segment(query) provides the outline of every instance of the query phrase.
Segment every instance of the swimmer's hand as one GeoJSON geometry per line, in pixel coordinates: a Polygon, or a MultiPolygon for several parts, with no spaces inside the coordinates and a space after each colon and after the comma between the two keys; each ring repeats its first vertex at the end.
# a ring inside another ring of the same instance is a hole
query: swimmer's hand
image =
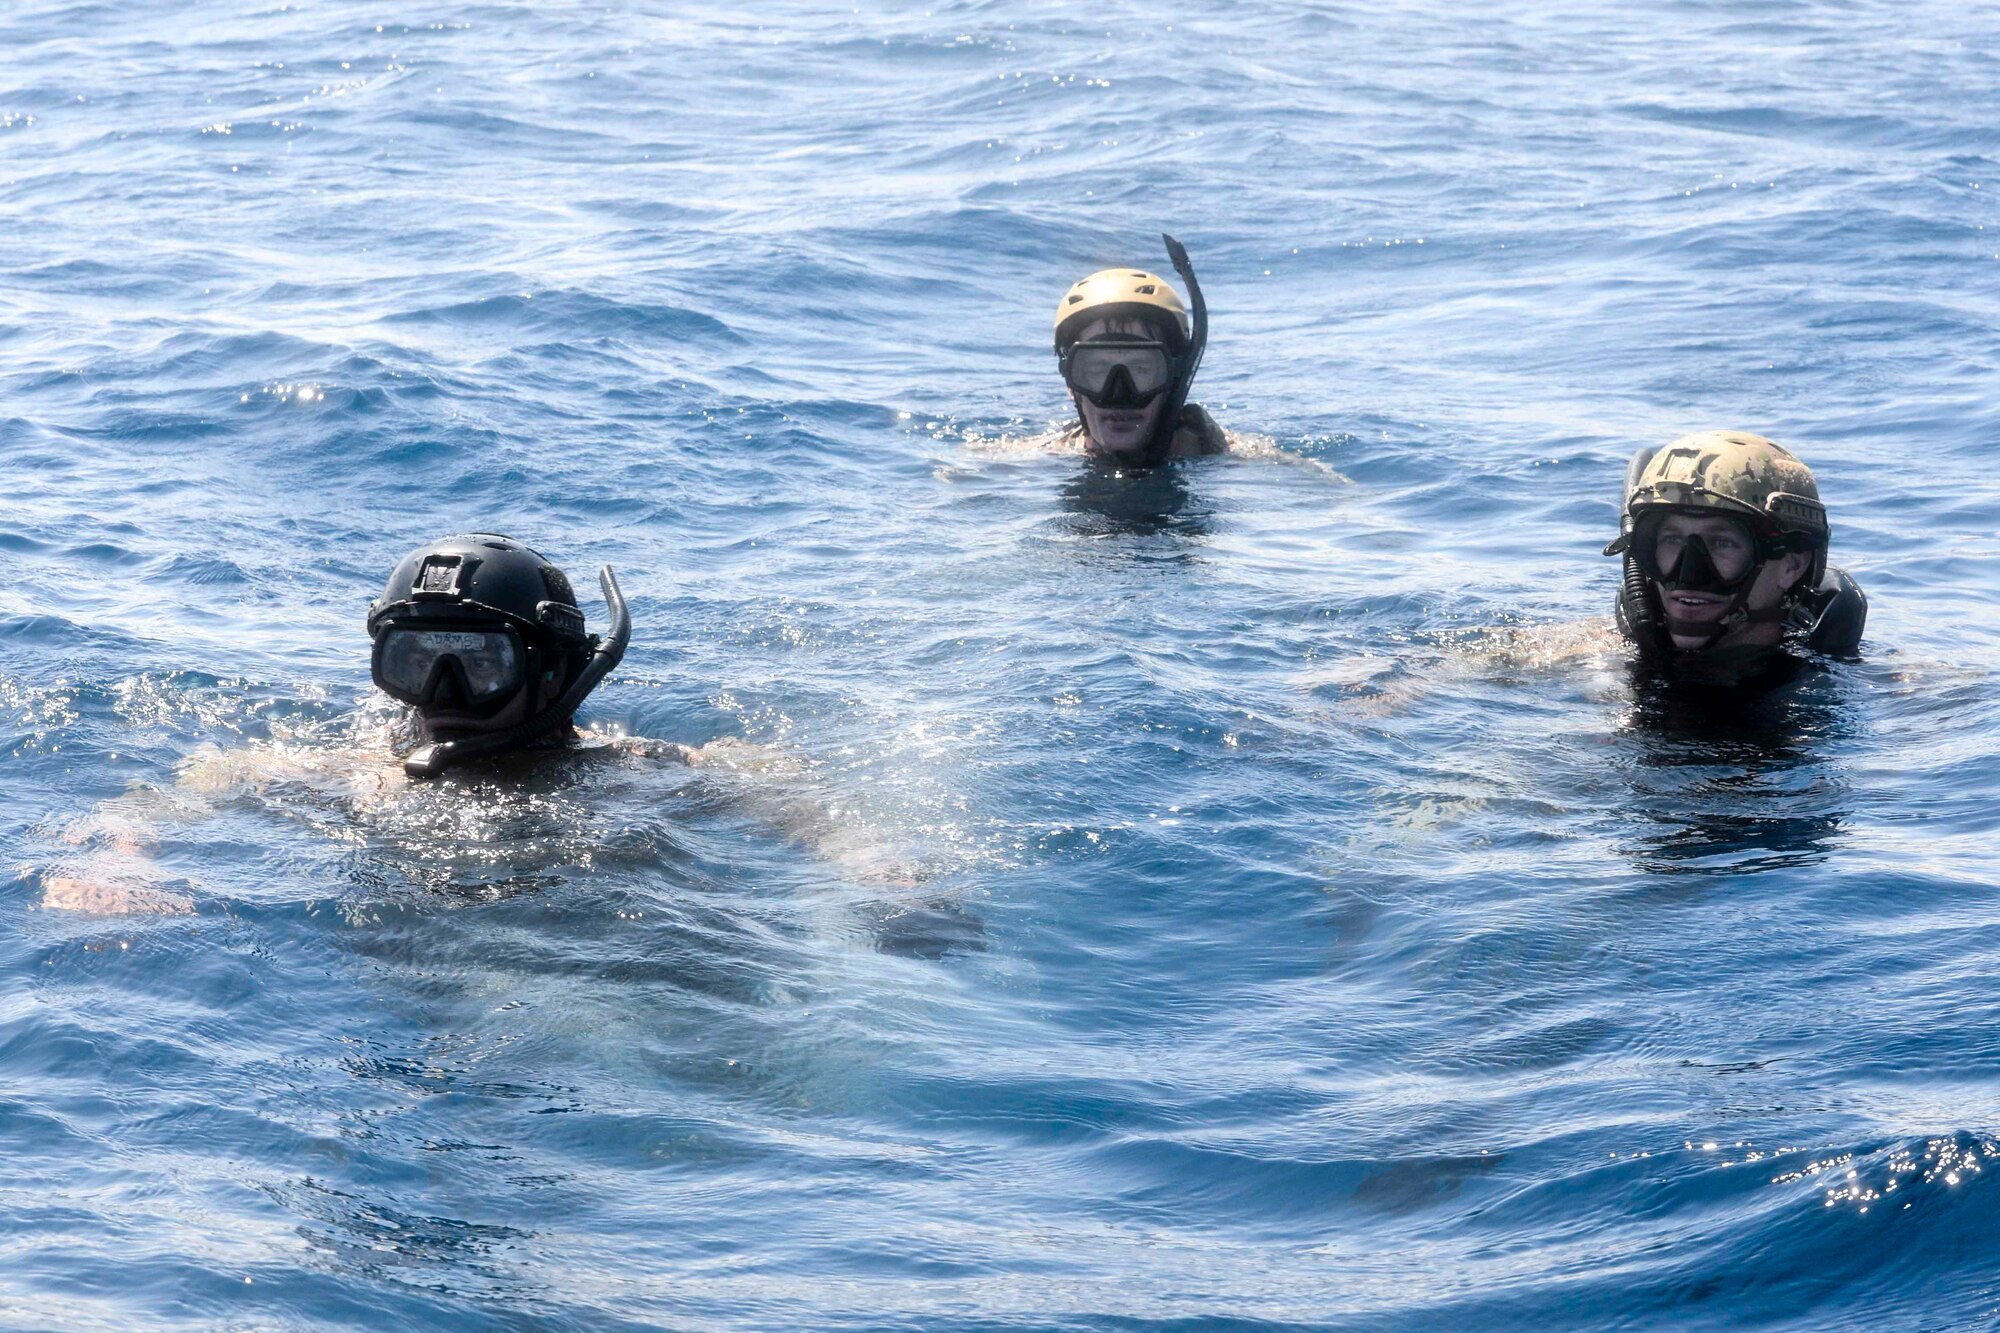
{"type": "Polygon", "coordinates": [[[162,824],[188,818],[194,813],[178,794],[138,785],[121,796],[107,801],[63,828],[58,840],[67,849],[40,873],[44,909],[98,916],[185,915],[193,912],[193,901],[185,894],[164,886],[173,880],[152,858],[162,824]]]}
{"type": "Polygon", "coordinates": [[[604,750],[622,755],[692,765],[698,762],[696,758],[698,751],[683,744],[641,736],[619,735],[579,727],[577,734],[578,743],[585,748],[604,750]]]}
{"type": "Polygon", "coordinates": [[[828,790],[825,779],[802,755],[783,747],[723,737],[688,752],[686,761],[689,765],[738,780],[729,784],[733,801],[778,834],[839,868],[856,883],[879,888],[906,889],[918,887],[930,876],[926,868],[883,837],[879,822],[870,818],[865,808],[828,790]]]}
{"type": "Polygon", "coordinates": [[[158,793],[141,788],[118,801],[108,802],[63,830],[61,841],[78,851],[60,856],[40,875],[44,909],[98,916],[187,915],[193,912],[193,902],[187,895],[163,886],[171,879],[153,860],[149,851],[158,844],[157,827],[147,816],[158,793]]]}
{"type": "Polygon", "coordinates": [[[191,915],[195,908],[189,895],[163,886],[170,878],[147,857],[102,851],[54,863],[41,877],[44,909],[96,916],[191,915]]]}

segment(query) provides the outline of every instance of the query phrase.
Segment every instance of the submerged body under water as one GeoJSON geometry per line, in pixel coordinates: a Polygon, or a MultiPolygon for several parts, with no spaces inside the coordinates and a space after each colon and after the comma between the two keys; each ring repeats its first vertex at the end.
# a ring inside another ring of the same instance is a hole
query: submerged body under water
{"type": "Polygon", "coordinates": [[[1995,824],[1996,377],[1993,14],[1949,4],[1311,9],[1250,3],[1220,13],[971,2],[894,15],[787,3],[753,17],[499,3],[412,19],[378,3],[178,14],[40,2],[0,17],[0,551],[0,817],[15,874],[0,896],[0,1322],[19,1327],[1787,1327],[1984,1327],[2000,1310],[1989,1239],[2000,1203],[1995,824]],[[1811,463],[1872,612],[1864,652],[1755,697],[1635,679],[1610,621],[1616,491],[1631,449],[1713,425],[1765,432],[1811,463]],[[614,564],[633,607],[632,650],[585,710],[596,739],[567,755],[405,783],[368,678],[364,609],[398,556],[432,535],[510,531],[576,575],[614,564]],[[1087,465],[1069,445],[1047,321],[1068,282],[1108,262],[1159,266],[1162,229],[1188,243],[1214,313],[1198,400],[1234,435],[1232,453],[1134,477],[1087,465]]]}

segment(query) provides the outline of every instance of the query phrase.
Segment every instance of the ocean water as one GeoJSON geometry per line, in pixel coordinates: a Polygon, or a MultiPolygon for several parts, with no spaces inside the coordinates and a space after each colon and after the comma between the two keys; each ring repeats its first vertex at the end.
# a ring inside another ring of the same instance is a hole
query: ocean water
{"type": "Polygon", "coordinates": [[[1097,1329],[1989,1328],[2000,1321],[2000,813],[2000,502],[2000,10],[1922,0],[1201,6],[994,0],[908,5],[50,3],[0,14],[0,913],[0,1323],[10,1328],[1097,1329]],[[1813,463],[1834,516],[1834,556],[1873,597],[1865,654],[1766,700],[1669,696],[1633,680],[1607,627],[1616,493],[1631,450],[1716,425],[1770,433],[1813,463]],[[603,750],[411,788],[380,782],[387,707],[368,690],[364,608],[397,557],[427,537],[473,528],[527,538],[589,588],[599,563],[618,568],[638,626],[626,663],[585,710],[596,728],[714,748],[697,768],[603,750]],[[1047,326],[1065,284],[1102,264],[1162,264],[1161,230],[1189,245],[1214,311],[1199,399],[1241,439],[1237,455],[1116,478],[1046,443],[1065,413],[1047,326]]]}

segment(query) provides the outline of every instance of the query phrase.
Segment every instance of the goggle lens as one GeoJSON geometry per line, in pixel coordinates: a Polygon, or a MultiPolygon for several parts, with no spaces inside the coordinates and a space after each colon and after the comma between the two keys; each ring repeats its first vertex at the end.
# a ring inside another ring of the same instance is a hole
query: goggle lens
{"type": "Polygon", "coordinates": [[[1156,342],[1106,342],[1088,341],[1075,344],[1067,352],[1063,366],[1066,382],[1079,393],[1094,400],[1104,396],[1121,368],[1130,385],[1130,394],[1143,403],[1170,384],[1173,372],[1173,361],[1164,345],[1156,342]]]}
{"type": "Polygon", "coordinates": [[[1728,592],[1742,583],[1758,566],[1760,555],[1755,533],[1748,522],[1729,516],[1726,526],[1708,520],[1700,531],[1669,524],[1665,514],[1642,515],[1633,533],[1632,552],[1646,577],[1689,589],[1728,592]]]}
{"type": "Polygon", "coordinates": [[[376,681],[388,692],[412,702],[428,702],[447,658],[454,663],[470,704],[483,703],[516,692],[526,683],[521,653],[512,634],[490,631],[391,628],[384,631],[376,656],[376,681]]]}

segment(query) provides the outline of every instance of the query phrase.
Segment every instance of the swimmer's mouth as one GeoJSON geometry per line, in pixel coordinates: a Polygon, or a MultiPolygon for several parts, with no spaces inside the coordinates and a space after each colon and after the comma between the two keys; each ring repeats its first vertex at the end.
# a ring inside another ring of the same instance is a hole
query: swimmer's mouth
{"type": "Polygon", "coordinates": [[[1727,599],[1711,594],[1676,590],[1668,594],[1667,601],[1677,610],[1683,613],[1693,612],[1700,613],[1713,609],[1718,610],[1725,606],[1727,599]]]}
{"type": "Polygon", "coordinates": [[[425,730],[433,739],[452,739],[479,733],[490,728],[487,721],[464,713],[440,712],[421,717],[425,730]]]}
{"type": "Polygon", "coordinates": [[[1130,426],[1140,424],[1146,415],[1143,409],[1107,409],[1099,408],[1099,419],[1106,425],[1130,426]]]}

